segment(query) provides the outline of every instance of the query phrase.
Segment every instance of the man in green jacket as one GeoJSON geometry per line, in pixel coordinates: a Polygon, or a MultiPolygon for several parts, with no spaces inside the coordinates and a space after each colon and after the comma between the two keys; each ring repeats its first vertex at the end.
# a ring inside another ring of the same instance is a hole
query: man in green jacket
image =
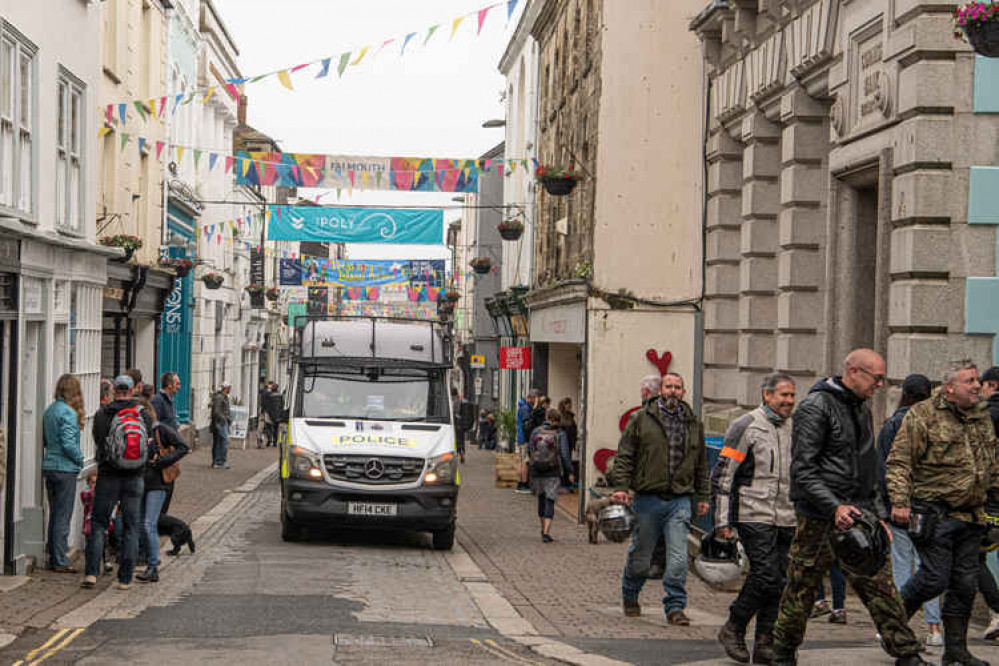
{"type": "Polygon", "coordinates": [[[692,511],[692,501],[696,501],[698,516],[708,512],[709,484],[703,426],[684,399],[685,391],[682,376],[669,372],[663,378],[658,400],[651,400],[632,417],[621,438],[607,482],[617,490],[612,497],[614,501],[632,505],[638,519],[622,578],[623,609],[626,616],[637,616],[641,614],[638,598],[648,573],[654,548],[661,536],[665,535],[667,552],[663,602],[667,623],[677,626],[689,626],[690,621],[684,612],[687,602],[685,586],[687,570],[687,540],[692,511]],[[628,490],[635,492],[634,501],[629,497],[628,490]]]}

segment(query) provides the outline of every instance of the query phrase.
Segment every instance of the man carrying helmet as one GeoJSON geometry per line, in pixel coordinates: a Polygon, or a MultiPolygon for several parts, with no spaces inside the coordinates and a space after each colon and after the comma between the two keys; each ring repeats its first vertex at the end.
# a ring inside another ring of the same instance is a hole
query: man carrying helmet
{"type": "MultiPolygon", "coordinates": [[[[852,526],[861,514],[883,516],[885,512],[878,482],[878,460],[871,412],[867,402],[885,381],[886,364],[874,350],[856,349],[846,356],[842,375],[818,381],[797,408],[792,429],[791,499],[795,504],[797,527],[790,550],[787,578],[773,634],[776,666],[796,665],[796,651],[802,642],[819,583],[834,558],[867,608],[881,636],[884,649],[896,659],[896,666],[916,666],[928,664],[919,657],[921,645],[909,627],[903,603],[894,585],[887,557],[887,539],[872,539],[865,536],[841,540],[848,544],[870,543],[870,552],[852,553],[876,568],[855,568],[843,558],[841,549],[834,555],[832,547],[840,535],[858,530],[852,526]]],[[[883,537],[887,531],[874,518],[873,523],[883,537]]]]}
{"type": "Polygon", "coordinates": [[[911,616],[926,602],[946,591],[942,608],[944,631],[943,665],[982,666],[987,663],[973,657],[967,649],[967,631],[979,574],[979,552],[984,531],[984,506],[990,494],[999,499],[999,468],[996,464],[996,437],[986,404],[979,401],[980,383],[977,367],[969,359],[951,363],[943,378],[943,384],[929,399],[913,406],[903,420],[887,462],[886,480],[892,508],[892,519],[897,523],[910,525],[910,533],[921,560],[919,568],[902,589],[901,594],[907,613],[911,616]]]}
{"type": "Polygon", "coordinates": [[[640,616],[638,597],[649,573],[654,548],[661,535],[666,535],[666,566],[663,582],[664,593],[663,602],[667,623],[674,626],[689,626],[690,620],[683,611],[686,606],[687,540],[692,512],[692,498],[697,504],[698,515],[706,515],[708,508],[708,473],[702,424],[688,404],[683,401],[685,391],[682,377],[674,372],[663,376],[659,399],[650,401],[631,418],[620,440],[614,464],[607,476],[608,484],[617,489],[612,498],[614,502],[630,504],[629,489],[636,493],[633,506],[638,518],[622,579],[623,609],[626,616],[640,616]]]}
{"type": "Polygon", "coordinates": [[[746,627],[755,615],[756,619],[752,661],[758,664],[769,664],[773,661],[772,632],[786,575],[788,553],[794,534],[795,519],[794,508],[790,500],[791,418],[795,402],[795,382],[785,374],[774,373],[766,376],[761,384],[763,404],[733,422],[728,429],[720,455],[711,477],[716,535],[725,540],[733,539],[736,531],[749,560],[750,571],[737,597],[730,607],[728,619],[717,637],[729,658],[747,664],[751,658],[745,642],[746,627]]]}

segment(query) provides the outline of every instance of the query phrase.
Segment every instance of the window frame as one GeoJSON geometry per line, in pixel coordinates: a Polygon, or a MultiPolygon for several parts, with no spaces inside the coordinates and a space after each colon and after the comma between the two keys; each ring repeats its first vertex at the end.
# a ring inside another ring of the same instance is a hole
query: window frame
{"type": "Polygon", "coordinates": [[[35,129],[38,124],[38,47],[9,23],[0,20],[0,76],[3,75],[3,45],[9,44],[11,48],[9,91],[10,99],[10,112],[5,114],[2,85],[0,85],[0,213],[33,224],[37,223],[38,150],[35,129]],[[4,124],[8,124],[11,137],[11,156],[5,156],[3,138],[4,124]],[[27,70],[30,80],[25,91],[22,63],[27,58],[27,70]],[[23,142],[26,136],[29,145],[27,157],[29,163],[25,173],[23,142]],[[9,203],[4,202],[5,186],[10,186],[9,203]],[[4,166],[9,158],[11,174],[5,173],[4,166]],[[27,104],[28,114],[23,113],[27,104]]]}
{"type": "Polygon", "coordinates": [[[56,142],[56,199],[55,228],[61,233],[78,237],[85,236],[85,173],[86,84],[60,64],[57,77],[56,142]],[[65,182],[59,183],[59,169],[62,159],[66,162],[65,182]],[[73,204],[73,176],[74,167],[76,192],[74,209],[73,204]],[[74,102],[76,112],[74,133],[74,102]],[[63,96],[63,86],[67,92],[63,96]]]}

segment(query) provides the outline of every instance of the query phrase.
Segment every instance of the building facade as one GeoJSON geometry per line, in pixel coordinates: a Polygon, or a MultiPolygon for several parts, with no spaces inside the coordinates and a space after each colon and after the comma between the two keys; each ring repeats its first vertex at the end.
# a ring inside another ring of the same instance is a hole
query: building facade
{"type": "MultiPolygon", "coordinates": [[[[41,472],[42,445],[41,420],[60,374],[73,373],[81,380],[88,415],[97,409],[101,366],[101,302],[108,258],[122,253],[96,244],[97,136],[101,78],[101,6],[96,3],[60,0],[40,13],[35,3],[5,3],[0,12],[0,427],[5,447],[2,502],[2,537],[4,573],[24,573],[32,563],[42,564],[45,527],[44,495],[41,472]]],[[[82,434],[84,454],[90,460],[94,454],[89,418],[82,434]]]]}
{"type": "MultiPolygon", "coordinates": [[[[997,167],[993,141],[999,125],[995,62],[977,57],[953,35],[950,21],[954,3],[819,0],[809,3],[779,1],[708,6],[691,25],[703,42],[708,94],[706,260],[704,396],[714,429],[721,430],[732,416],[759,403],[759,379],[775,369],[798,377],[800,394],[819,376],[838,374],[844,355],[854,347],[871,347],[887,358],[889,382],[896,386],[909,373],[920,372],[937,381],[949,359],[970,357],[985,366],[995,363],[999,294],[995,245],[997,167]]],[[[897,396],[897,387],[876,399],[876,413],[883,419],[897,396]]]]}
{"type": "Polygon", "coordinates": [[[638,404],[640,378],[667,366],[687,381],[688,397],[696,406],[699,388],[695,371],[700,362],[697,338],[701,284],[701,107],[691,101],[701,98],[700,44],[687,33],[685,22],[700,9],[695,2],[549,0],[543,3],[531,31],[539,46],[537,157],[542,166],[554,169],[574,168],[584,176],[569,196],[555,196],[539,188],[537,195],[533,287],[526,300],[530,310],[530,338],[534,351],[534,382],[556,402],[572,397],[580,426],[582,479],[587,486],[600,481],[592,457],[599,448],[616,448],[622,414],[638,404]]]}

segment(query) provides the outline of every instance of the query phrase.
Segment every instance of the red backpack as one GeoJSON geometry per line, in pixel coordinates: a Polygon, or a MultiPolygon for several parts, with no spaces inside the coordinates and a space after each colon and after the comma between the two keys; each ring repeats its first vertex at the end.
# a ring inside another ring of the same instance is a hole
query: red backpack
{"type": "Polygon", "coordinates": [[[149,437],[142,414],[143,407],[139,404],[119,410],[112,420],[110,426],[104,449],[104,460],[113,467],[123,471],[131,471],[141,469],[147,462],[149,450],[149,437]]]}

